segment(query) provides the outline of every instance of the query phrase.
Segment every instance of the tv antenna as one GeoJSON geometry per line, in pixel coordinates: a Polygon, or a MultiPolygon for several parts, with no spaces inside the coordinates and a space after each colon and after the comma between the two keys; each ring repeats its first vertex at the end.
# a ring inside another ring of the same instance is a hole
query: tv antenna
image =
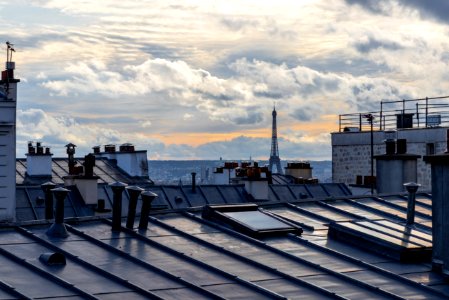
{"type": "Polygon", "coordinates": [[[14,45],[15,44],[13,44],[8,41],[6,41],[7,49],[7,62],[12,62],[12,53],[15,52],[14,45]]]}

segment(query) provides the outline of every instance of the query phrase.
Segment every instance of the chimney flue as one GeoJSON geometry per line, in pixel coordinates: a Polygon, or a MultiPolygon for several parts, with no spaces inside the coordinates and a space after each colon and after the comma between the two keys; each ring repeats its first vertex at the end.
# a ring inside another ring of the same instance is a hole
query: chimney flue
{"type": "Polygon", "coordinates": [[[130,186],[126,188],[130,197],[128,209],[128,212],[126,226],[129,229],[133,229],[136,212],[137,203],[139,195],[145,190],[137,186],[130,186]]]}
{"type": "Polygon", "coordinates": [[[64,238],[68,236],[68,233],[64,223],[64,201],[66,197],[69,192],[69,190],[61,187],[57,188],[51,189],[51,191],[56,199],[55,216],[55,221],[47,231],[46,234],[53,237],[60,237],[64,238]]]}
{"type": "Polygon", "coordinates": [[[196,173],[194,172],[191,173],[192,179],[192,193],[196,193],[196,173]]]}
{"type": "Polygon", "coordinates": [[[407,152],[407,140],[405,139],[397,139],[397,154],[406,154],[407,152]]]}
{"type": "Polygon", "coordinates": [[[142,203],[141,215],[139,225],[139,229],[142,230],[146,230],[148,226],[150,209],[151,209],[151,204],[158,195],[150,191],[145,192],[141,193],[142,203]]]}
{"type": "Polygon", "coordinates": [[[51,190],[55,188],[56,185],[52,182],[47,182],[43,184],[42,183],[41,187],[44,192],[45,198],[45,219],[53,219],[54,217],[53,204],[53,195],[51,191],[51,190]]]}
{"type": "Polygon", "coordinates": [[[406,189],[408,193],[407,217],[407,219],[406,224],[409,226],[413,225],[414,221],[415,213],[416,193],[418,189],[421,185],[413,182],[408,182],[410,183],[405,183],[404,186],[406,189]]]}
{"type": "Polygon", "coordinates": [[[120,231],[121,227],[121,223],[122,201],[122,194],[127,184],[120,182],[114,182],[116,183],[111,183],[109,186],[111,187],[113,194],[113,201],[112,222],[112,230],[115,231],[120,231]]]}

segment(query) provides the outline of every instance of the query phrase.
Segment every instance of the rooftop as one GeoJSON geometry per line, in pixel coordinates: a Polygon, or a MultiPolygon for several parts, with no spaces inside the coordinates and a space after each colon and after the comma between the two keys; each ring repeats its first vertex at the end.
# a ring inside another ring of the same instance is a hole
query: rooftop
{"type": "MultiPolygon", "coordinates": [[[[69,238],[54,238],[45,234],[51,222],[45,221],[26,222],[4,227],[0,230],[0,250],[2,267],[0,271],[0,299],[51,298],[75,299],[82,298],[114,299],[119,298],[208,298],[233,299],[294,298],[321,299],[326,298],[349,299],[377,298],[416,299],[442,299],[449,296],[449,286],[440,275],[432,272],[430,262],[404,263],[387,253],[372,252],[328,235],[329,225],[334,222],[359,224],[366,239],[390,240],[392,244],[422,243],[431,231],[431,195],[417,194],[416,230],[408,234],[403,234],[406,210],[406,197],[400,194],[387,197],[343,197],[339,200],[307,199],[288,201],[271,201],[258,207],[260,212],[302,228],[303,233],[264,235],[256,239],[223,222],[206,219],[202,216],[202,207],[171,208],[162,212],[153,210],[146,230],[128,229],[123,226],[119,232],[112,231],[111,222],[107,218],[93,217],[66,218],[69,238]],[[65,258],[66,264],[47,264],[50,253],[61,253],[65,258]]],[[[241,223],[254,222],[258,220],[241,218],[241,223]]],[[[122,207],[127,208],[126,197],[122,207]]],[[[159,190],[161,197],[165,193],[159,190]]]]}

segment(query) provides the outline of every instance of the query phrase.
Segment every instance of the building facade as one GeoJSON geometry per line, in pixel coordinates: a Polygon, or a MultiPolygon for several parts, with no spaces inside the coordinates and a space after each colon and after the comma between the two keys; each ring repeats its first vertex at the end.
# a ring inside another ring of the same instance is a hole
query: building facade
{"type": "MultiPolygon", "coordinates": [[[[332,174],[333,182],[339,182],[349,184],[354,184],[359,183],[356,178],[363,178],[370,175],[371,165],[371,140],[369,131],[359,131],[353,132],[350,131],[346,132],[337,132],[331,133],[332,145],[332,174]]],[[[446,151],[448,127],[430,127],[426,128],[418,128],[398,129],[396,132],[397,139],[407,139],[407,153],[421,155],[429,155],[446,151]]],[[[431,190],[431,179],[430,166],[424,163],[422,157],[417,161],[418,182],[422,185],[420,190],[431,190]]],[[[373,132],[374,155],[380,155],[385,153],[385,142],[387,132],[379,130],[373,132]]],[[[376,168],[376,162],[374,159],[374,171],[376,168]]]]}

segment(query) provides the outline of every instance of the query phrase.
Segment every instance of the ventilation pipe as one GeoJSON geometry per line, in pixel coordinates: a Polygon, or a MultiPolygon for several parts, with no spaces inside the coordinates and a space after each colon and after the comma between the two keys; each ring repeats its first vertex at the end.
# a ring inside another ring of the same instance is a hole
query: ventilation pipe
{"type": "Polygon", "coordinates": [[[150,191],[145,192],[141,193],[142,203],[141,215],[139,225],[139,229],[142,230],[146,230],[148,226],[150,209],[151,209],[151,204],[158,196],[158,195],[150,191]]]}
{"type": "Polygon", "coordinates": [[[137,186],[130,186],[125,188],[127,190],[130,197],[127,218],[126,227],[130,229],[133,229],[136,212],[136,208],[139,195],[145,190],[137,186]]]}
{"type": "Polygon", "coordinates": [[[58,188],[50,189],[56,199],[55,214],[55,221],[47,231],[46,233],[48,236],[55,237],[64,238],[68,236],[68,233],[64,223],[64,201],[66,197],[70,190],[60,187],[58,188]]]}
{"type": "Polygon", "coordinates": [[[66,148],[66,152],[68,155],[68,161],[69,171],[69,175],[76,175],[75,170],[75,161],[74,157],[76,145],[72,144],[74,143],[70,143],[65,146],[67,149],[66,148]]]}
{"type": "Polygon", "coordinates": [[[407,217],[407,219],[406,224],[409,226],[413,225],[414,221],[415,213],[416,193],[418,189],[421,185],[413,182],[408,182],[410,183],[405,183],[404,186],[406,189],[408,193],[407,217]]]}
{"type": "Polygon", "coordinates": [[[51,191],[51,190],[55,188],[56,185],[52,182],[47,182],[41,185],[41,187],[45,196],[45,219],[53,219],[54,217],[53,204],[53,195],[51,191]]]}
{"type": "Polygon", "coordinates": [[[108,185],[111,187],[113,194],[113,201],[112,222],[112,231],[120,231],[121,227],[121,223],[122,203],[122,195],[124,190],[127,185],[127,184],[120,182],[115,182],[108,185]]]}
{"type": "Polygon", "coordinates": [[[192,179],[192,193],[196,193],[196,173],[194,172],[191,173],[192,179]]]}

